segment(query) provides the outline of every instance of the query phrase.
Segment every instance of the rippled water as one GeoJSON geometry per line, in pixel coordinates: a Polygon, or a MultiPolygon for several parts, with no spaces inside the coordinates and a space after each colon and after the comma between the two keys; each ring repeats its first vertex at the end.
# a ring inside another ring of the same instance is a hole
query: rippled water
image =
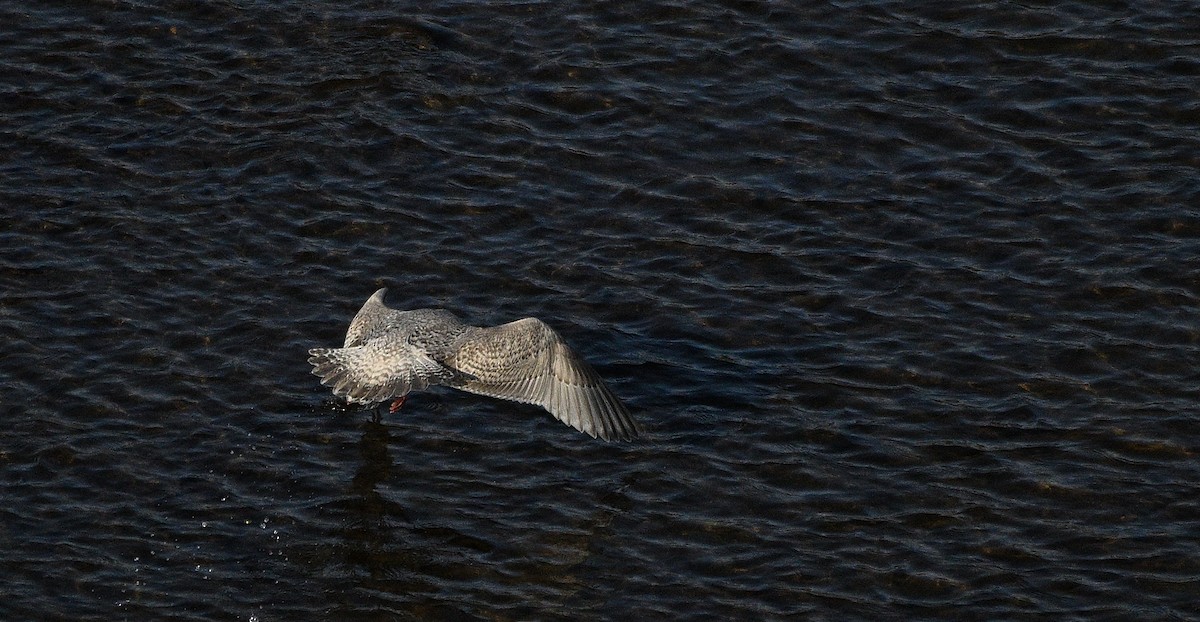
{"type": "Polygon", "coordinates": [[[1199,422],[1200,103],[1200,17],[1191,3],[874,3],[677,2],[513,3],[123,2],[0,2],[0,330],[6,345],[0,368],[0,619],[356,620],[575,619],[1190,619],[1200,598],[1199,422]],[[535,314],[558,328],[603,374],[649,432],[633,445],[595,442],[535,409],[441,389],[419,394],[381,424],[339,404],[308,372],[306,348],[339,343],[351,315],[379,285],[398,307],[441,306],[482,325],[535,314]]]}

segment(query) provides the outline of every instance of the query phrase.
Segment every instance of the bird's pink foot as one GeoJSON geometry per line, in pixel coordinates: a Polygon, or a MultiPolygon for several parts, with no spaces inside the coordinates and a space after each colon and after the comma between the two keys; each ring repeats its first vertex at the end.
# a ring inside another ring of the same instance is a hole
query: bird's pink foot
{"type": "Polygon", "coordinates": [[[393,414],[397,412],[402,407],[406,400],[406,396],[401,396],[393,401],[389,408],[389,414],[393,414]]]}

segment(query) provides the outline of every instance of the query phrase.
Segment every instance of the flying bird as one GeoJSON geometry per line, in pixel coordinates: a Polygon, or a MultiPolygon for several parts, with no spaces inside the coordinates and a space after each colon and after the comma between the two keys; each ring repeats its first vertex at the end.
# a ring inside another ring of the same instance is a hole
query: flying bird
{"type": "Polygon", "coordinates": [[[630,440],[638,436],[639,428],[622,402],[609,389],[594,369],[568,346],[558,333],[537,318],[526,318],[490,328],[466,325],[450,312],[440,309],[395,310],[384,305],[385,287],[374,292],[352,320],[342,348],[316,348],[309,350],[312,373],[347,402],[371,405],[394,399],[390,412],[397,411],[409,392],[435,385],[447,386],[473,393],[540,406],[561,421],[589,435],[606,440],[630,440]]]}

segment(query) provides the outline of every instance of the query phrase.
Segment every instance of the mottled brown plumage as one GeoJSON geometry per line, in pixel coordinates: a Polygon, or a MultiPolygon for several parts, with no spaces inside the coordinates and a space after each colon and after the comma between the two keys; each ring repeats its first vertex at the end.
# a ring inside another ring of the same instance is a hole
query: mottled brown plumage
{"type": "Polygon", "coordinates": [[[380,289],[368,299],[351,323],[342,349],[315,348],[309,351],[313,371],[334,393],[354,403],[372,404],[407,395],[410,391],[424,389],[431,385],[442,385],[493,397],[541,406],[561,421],[592,436],[607,440],[629,440],[639,435],[638,427],[621,401],[607,387],[594,369],[578,356],[551,327],[532,317],[494,327],[477,327],[463,324],[451,312],[429,309],[398,311],[387,307],[382,300],[387,289],[380,289]]]}

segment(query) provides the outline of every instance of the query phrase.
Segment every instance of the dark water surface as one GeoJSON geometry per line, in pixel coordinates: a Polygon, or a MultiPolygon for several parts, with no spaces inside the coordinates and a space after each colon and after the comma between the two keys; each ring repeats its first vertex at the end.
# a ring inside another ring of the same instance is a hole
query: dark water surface
{"type": "Polygon", "coordinates": [[[0,2],[0,538],[0,620],[342,620],[907,619],[1188,620],[1200,602],[1200,95],[1200,15],[1194,3],[640,2],[116,1],[0,2]],[[554,325],[599,369],[649,432],[638,444],[605,444],[575,432],[537,409],[440,389],[419,394],[381,424],[338,404],[308,371],[306,348],[339,344],[352,313],[380,285],[397,307],[441,306],[481,325],[535,315],[554,325]]]}

